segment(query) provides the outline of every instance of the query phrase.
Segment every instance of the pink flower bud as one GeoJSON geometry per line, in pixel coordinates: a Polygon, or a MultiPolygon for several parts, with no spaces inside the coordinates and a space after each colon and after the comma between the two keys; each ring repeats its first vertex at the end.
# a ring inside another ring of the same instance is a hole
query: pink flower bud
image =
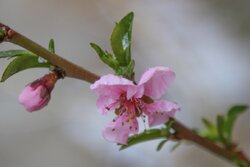
{"type": "Polygon", "coordinates": [[[25,87],[21,93],[18,98],[19,102],[23,105],[28,112],[31,112],[36,111],[41,109],[47,105],[50,99],[50,95],[58,78],[56,74],[57,73],[49,73],[51,74],[47,74],[41,78],[29,84],[25,87]]]}

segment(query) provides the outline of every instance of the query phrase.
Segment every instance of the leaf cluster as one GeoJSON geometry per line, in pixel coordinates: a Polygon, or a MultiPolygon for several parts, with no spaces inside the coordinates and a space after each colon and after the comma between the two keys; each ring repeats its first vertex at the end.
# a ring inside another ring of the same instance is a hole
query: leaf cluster
{"type": "MultiPolygon", "coordinates": [[[[27,69],[34,68],[51,68],[52,66],[51,64],[42,58],[33,53],[26,50],[8,50],[6,51],[0,51],[0,58],[14,59],[7,65],[7,66],[4,71],[1,78],[0,82],[4,82],[5,81],[10,77],[17,73],[27,69]]],[[[49,51],[53,53],[55,52],[54,41],[52,38],[49,42],[49,48],[48,46],[49,51]]]]}
{"type": "MultiPolygon", "coordinates": [[[[172,134],[171,129],[172,125],[174,121],[171,118],[169,121],[165,123],[165,127],[163,127],[159,129],[152,129],[146,130],[143,132],[129,137],[126,145],[121,145],[120,150],[123,150],[134,145],[148,141],[151,141],[159,139],[163,139],[158,145],[156,150],[159,151],[163,148],[164,144],[167,143],[169,136],[172,134]]],[[[178,145],[181,143],[177,143],[178,145]]],[[[174,150],[175,148],[171,149],[174,150]]],[[[177,145],[176,146],[177,148],[177,145]]]]}
{"type": "Polygon", "coordinates": [[[90,43],[91,47],[95,50],[101,60],[106,64],[113,69],[116,74],[119,75],[123,76],[129,79],[132,79],[133,77],[135,63],[133,59],[131,59],[131,45],[132,29],[133,19],[134,15],[133,12],[130,12],[117,23],[116,24],[111,35],[111,36],[110,40],[113,53],[113,54],[108,52],[108,51],[102,49],[101,47],[94,43],[90,43]]]}
{"type": "Polygon", "coordinates": [[[239,115],[240,115],[246,111],[248,107],[244,105],[236,105],[231,108],[228,111],[226,115],[218,115],[217,118],[216,123],[214,123],[211,121],[205,118],[202,119],[203,122],[206,128],[206,130],[200,132],[200,135],[209,139],[215,142],[217,142],[221,143],[225,146],[227,147],[231,147],[233,145],[232,138],[232,134],[234,125],[239,115]]]}

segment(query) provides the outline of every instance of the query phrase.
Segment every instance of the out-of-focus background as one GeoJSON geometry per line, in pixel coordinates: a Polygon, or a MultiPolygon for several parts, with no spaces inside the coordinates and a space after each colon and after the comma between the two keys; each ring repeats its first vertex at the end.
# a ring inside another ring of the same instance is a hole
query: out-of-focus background
{"type": "MultiPolygon", "coordinates": [[[[201,121],[202,116],[214,119],[218,113],[224,113],[231,105],[240,103],[250,104],[250,13],[250,1],[246,0],[174,0],[135,0],[131,1],[107,0],[45,0],[41,1],[27,0],[0,0],[0,21],[12,27],[42,45],[47,46],[49,39],[54,37],[56,44],[56,53],[100,75],[111,73],[110,69],[100,62],[96,54],[89,46],[89,42],[94,42],[109,50],[109,37],[112,31],[114,23],[131,11],[135,13],[132,51],[136,64],[136,78],[138,79],[145,69],[159,65],[171,67],[177,74],[176,80],[164,97],[180,104],[182,111],[177,114],[177,118],[190,127],[198,127],[203,128],[201,121]]],[[[17,100],[18,95],[26,84],[42,76],[47,71],[43,69],[25,71],[0,84],[0,167],[94,167],[98,166],[107,167],[152,167],[157,166],[180,167],[231,167],[229,163],[193,145],[183,145],[173,152],[169,149],[175,144],[170,142],[159,152],[154,151],[159,142],[149,142],[136,146],[124,151],[118,151],[118,147],[114,144],[106,142],[101,135],[101,131],[105,124],[109,122],[113,115],[104,118],[97,112],[95,104],[96,96],[90,92],[88,83],[67,78],[58,82],[52,94],[52,98],[48,107],[38,112],[32,113],[27,113],[17,100]]],[[[250,154],[250,135],[249,125],[250,113],[246,112],[238,121],[235,128],[234,139],[250,154]]],[[[19,48],[7,43],[0,44],[0,50],[19,48]]],[[[4,60],[0,60],[0,70],[3,71],[8,62],[4,60]]]]}

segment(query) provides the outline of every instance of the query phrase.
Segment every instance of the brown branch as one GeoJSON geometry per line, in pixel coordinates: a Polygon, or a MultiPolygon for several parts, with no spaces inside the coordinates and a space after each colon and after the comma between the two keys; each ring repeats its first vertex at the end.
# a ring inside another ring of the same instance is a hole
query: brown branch
{"type": "MultiPolygon", "coordinates": [[[[18,33],[7,26],[1,23],[0,24],[0,29],[7,31],[6,36],[2,40],[13,43],[18,45],[42,57],[47,60],[52,64],[64,70],[66,74],[66,76],[78,79],[88,81],[86,82],[92,83],[100,78],[96,74],[92,73],[81,67],[57,55],[50,52],[41,46],[24,36],[18,33]]],[[[205,138],[198,135],[190,129],[185,126],[181,123],[175,120],[172,126],[176,131],[175,138],[182,140],[186,140],[191,141],[216,154],[230,161],[234,161],[235,159],[242,160],[250,166],[250,161],[242,151],[229,150],[220,146],[205,138]]]]}
{"type": "Polygon", "coordinates": [[[199,145],[216,154],[230,161],[235,161],[236,159],[241,160],[245,162],[250,166],[250,161],[247,157],[242,151],[236,150],[228,150],[228,149],[218,145],[215,143],[206,138],[202,137],[198,135],[193,131],[178,121],[176,120],[174,120],[174,124],[173,122],[172,128],[176,130],[176,137],[180,139],[190,141],[199,145]]]}
{"type": "Polygon", "coordinates": [[[99,79],[99,78],[96,74],[92,73],[85,69],[61,57],[53,53],[49,52],[49,51],[33,41],[22,35],[5,25],[1,23],[0,22],[0,27],[1,29],[5,29],[7,32],[5,38],[3,39],[4,41],[13,43],[22,47],[36,54],[41,57],[42,57],[52,64],[57,66],[64,70],[67,77],[69,77],[84,80],[92,83],[93,82],[99,79]]]}

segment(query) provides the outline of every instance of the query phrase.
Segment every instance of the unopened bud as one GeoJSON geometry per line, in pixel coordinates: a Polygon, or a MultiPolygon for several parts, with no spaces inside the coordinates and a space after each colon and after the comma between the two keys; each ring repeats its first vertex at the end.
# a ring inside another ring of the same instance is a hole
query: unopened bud
{"type": "Polygon", "coordinates": [[[28,112],[31,112],[36,111],[41,109],[47,105],[50,99],[50,95],[58,78],[56,73],[50,73],[48,74],[47,74],[41,78],[32,82],[25,87],[19,96],[18,100],[25,108],[28,112]]]}

